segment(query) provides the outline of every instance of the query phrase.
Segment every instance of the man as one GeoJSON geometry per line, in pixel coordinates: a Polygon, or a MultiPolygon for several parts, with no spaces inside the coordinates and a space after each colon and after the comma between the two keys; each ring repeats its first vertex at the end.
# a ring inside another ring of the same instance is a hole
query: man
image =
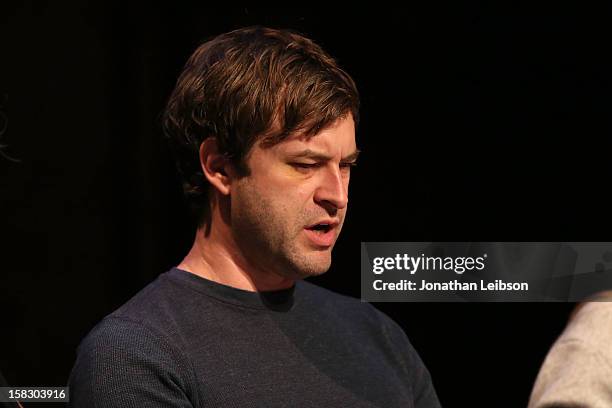
{"type": "Polygon", "coordinates": [[[359,155],[355,140],[355,125],[358,119],[358,94],[353,80],[317,45],[302,36],[285,31],[254,27],[223,34],[200,46],[189,59],[170,98],[164,117],[164,127],[175,153],[187,196],[199,220],[193,248],[178,266],[165,273],[95,327],[80,346],[70,380],[71,406],[95,407],[439,407],[429,374],[400,327],[368,304],[324,290],[300,279],[325,273],[330,266],[332,249],[343,225],[347,207],[350,170],[359,155]]]}

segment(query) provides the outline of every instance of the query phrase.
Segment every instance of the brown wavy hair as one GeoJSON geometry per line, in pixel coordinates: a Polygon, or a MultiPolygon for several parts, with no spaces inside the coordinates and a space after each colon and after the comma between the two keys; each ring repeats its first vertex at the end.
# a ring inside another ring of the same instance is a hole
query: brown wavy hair
{"type": "Polygon", "coordinates": [[[255,143],[262,138],[262,146],[271,146],[298,132],[310,137],[342,117],[350,114],[358,124],[359,96],[354,82],[322,48],[309,39],[289,30],[279,30],[256,26],[240,29],[220,35],[200,45],[188,60],[169,99],[162,118],[164,132],[173,151],[185,194],[199,226],[203,225],[208,208],[208,183],[201,170],[199,158],[199,148],[203,140],[209,137],[215,137],[222,153],[228,157],[242,173],[249,174],[244,160],[255,143]]]}

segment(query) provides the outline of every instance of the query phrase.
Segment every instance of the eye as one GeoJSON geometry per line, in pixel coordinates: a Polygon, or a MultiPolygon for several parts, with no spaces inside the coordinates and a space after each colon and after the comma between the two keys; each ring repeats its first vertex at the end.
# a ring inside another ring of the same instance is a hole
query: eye
{"type": "Polygon", "coordinates": [[[355,162],[347,162],[345,163],[341,163],[340,166],[343,170],[350,170],[351,167],[354,167],[358,164],[355,162]]]}
{"type": "Polygon", "coordinates": [[[301,163],[298,162],[294,163],[290,163],[290,165],[296,168],[301,169],[309,169],[318,167],[321,165],[318,163],[301,163]]]}

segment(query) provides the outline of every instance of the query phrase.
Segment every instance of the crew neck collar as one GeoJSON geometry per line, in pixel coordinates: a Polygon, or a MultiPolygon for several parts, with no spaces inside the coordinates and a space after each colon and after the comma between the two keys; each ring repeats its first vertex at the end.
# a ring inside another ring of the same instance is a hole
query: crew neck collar
{"type": "Polygon", "coordinates": [[[185,270],[174,267],[164,274],[174,281],[178,281],[207,296],[214,298],[219,301],[245,307],[256,309],[265,309],[282,312],[290,310],[295,302],[295,292],[299,282],[298,280],[289,288],[277,290],[256,292],[244,290],[216,282],[205,278],[185,270]]]}

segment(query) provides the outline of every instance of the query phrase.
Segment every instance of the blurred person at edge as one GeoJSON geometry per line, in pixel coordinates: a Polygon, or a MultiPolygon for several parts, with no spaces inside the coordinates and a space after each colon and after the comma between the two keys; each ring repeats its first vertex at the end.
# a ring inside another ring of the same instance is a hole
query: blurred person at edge
{"type": "Polygon", "coordinates": [[[579,304],[571,315],[567,326],[550,350],[538,374],[530,399],[528,408],[605,408],[612,407],[612,290],[599,293],[587,301],[579,304]]]}
{"type": "Polygon", "coordinates": [[[355,135],[359,105],[358,90],[349,75],[316,43],[291,31],[252,26],[222,34],[201,45],[190,57],[167,104],[163,122],[187,196],[197,218],[197,229],[191,250],[180,264],[163,274],[93,328],[80,345],[70,379],[70,404],[74,407],[422,407],[440,407],[428,370],[398,325],[369,304],[331,292],[302,279],[325,273],[330,267],[332,249],[342,227],[347,210],[349,178],[358,156],[355,135]]]}

